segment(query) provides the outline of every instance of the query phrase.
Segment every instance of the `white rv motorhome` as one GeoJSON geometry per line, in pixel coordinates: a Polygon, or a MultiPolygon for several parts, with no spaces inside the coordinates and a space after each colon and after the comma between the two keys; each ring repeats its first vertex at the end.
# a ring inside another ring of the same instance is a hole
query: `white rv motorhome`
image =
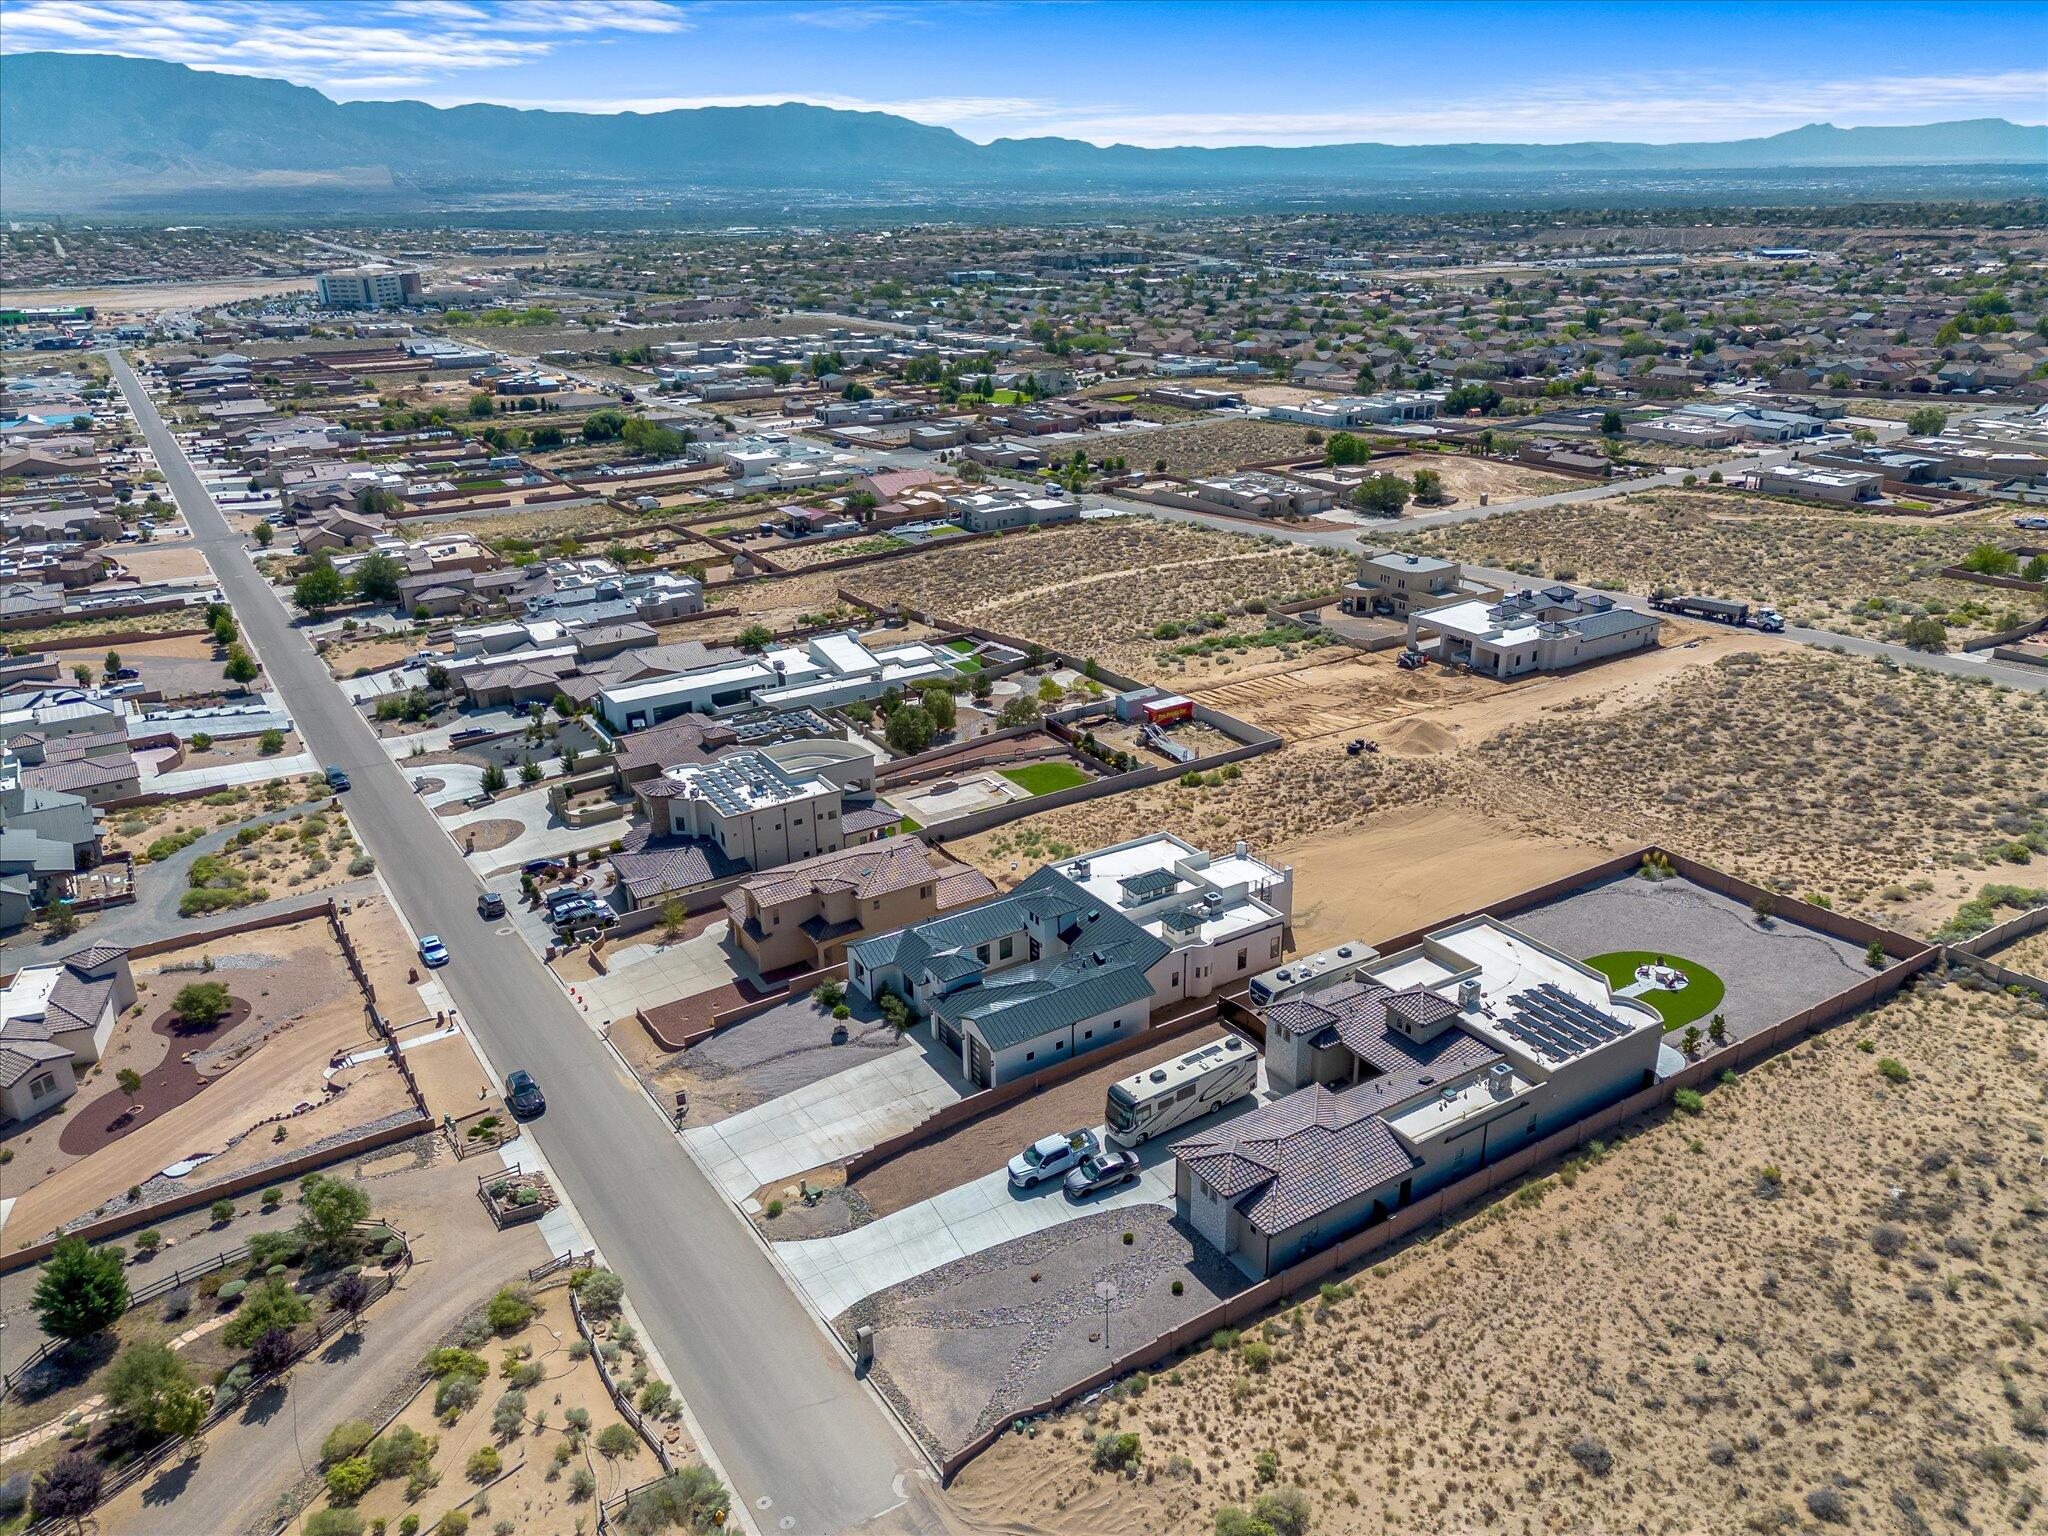
{"type": "Polygon", "coordinates": [[[1117,1081],[1108,1089],[1106,1116],[1109,1138],[1124,1146],[1135,1146],[1156,1135],[1188,1123],[1257,1091],[1259,1055],[1242,1037],[1228,1033],[1178,1057],[1117,1081]]]}

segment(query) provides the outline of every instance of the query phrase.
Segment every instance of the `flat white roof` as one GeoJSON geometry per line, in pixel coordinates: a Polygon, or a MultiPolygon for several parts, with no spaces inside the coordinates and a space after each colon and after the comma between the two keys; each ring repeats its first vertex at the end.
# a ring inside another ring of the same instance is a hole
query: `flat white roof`
{"type": "Polygon", "coordinates": [[[23,967],[5,989],[0,989],[0,1024],[13,1019],[35,1020],[44,1018],[50,996],[62,973],[62,967],[57,965],[23,967]]]}

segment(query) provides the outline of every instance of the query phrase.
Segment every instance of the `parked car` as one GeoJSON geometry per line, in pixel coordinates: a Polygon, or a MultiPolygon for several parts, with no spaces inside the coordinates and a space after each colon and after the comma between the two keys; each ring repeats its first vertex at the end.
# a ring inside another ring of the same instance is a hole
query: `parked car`
{"type": "Polygon", "coordinates": [[[329,768],[325,774],[325,781],[330,789],[338,793],[349,790],[352,786],[348,775],[342,770],[338,768],[329,768]]]}
{"type": "Polygon", "coordinates": [[[484,919],[495,919],[504,917],[506,912],[504,898],[497,892],[486,891],[479,895],[477,903],[479,916],[484,919]]]}
{"type": "Polygon", "coordinates": [[[115,669],[110,675],[115,681],[126,681],[139,679],[140,673],[137,668],[124,666],[115,669]]]}
{"type": "Polygon", "coordinates": [[[521,867],[521,873],[535,879],[565,873],[568,867],[562,860],[551,858],[538,858],[525,862],[521,867]]]}
{"type": "Polygon", "coordinates": [[[1054,1134],[1040,1139],[1009,1161],[1008,1170],[1010,1182],[1017,1188],[1031,1188],[1047,1180],[1061,1178],[1084,1158],[1098,1151],[1098,1141],[1093,1131],[1084,1129],[1067,1134],[1054,1134]]]}
{"type": "Polygon", "coordinates": [[[2048,530],[2048,516],[2028,515],[2015,518],[2013,521],[2016,528],[2024,530],[2048,530]]]}
{"type": "Polygon", "coordinates": [[[1143,1174],[1138,1157],[1128,1149],[1115,1146],[1108,1146],[1083,1158],[1064,1178],[1063,1187],[1068,1197],[1078,1200],[1099,1192],[1137,1181],[1143,1174]]]}
{"type": "Polygon", "coordinates": [[[450,956],[448,949],[438,935],[429,934],[422,937],[419,942],[419,954],[424,964],[431,968],[436,968],[448,963],[450,956]]]}
{"type": "Polygon", "coordinates": [[[452,733],[450,737],[450,745],[490,738],[493,733],[486,727],[469,727],[452,733]]]}
{"type": "Polygon", "coordinates": [[[542,1112],[546,1106],[543,1094],[531,1074],[523,1069],[516,1069],[506,1077],[504,1097],[509,1108],[516,1118],[528,1118],[542,1112]]]}

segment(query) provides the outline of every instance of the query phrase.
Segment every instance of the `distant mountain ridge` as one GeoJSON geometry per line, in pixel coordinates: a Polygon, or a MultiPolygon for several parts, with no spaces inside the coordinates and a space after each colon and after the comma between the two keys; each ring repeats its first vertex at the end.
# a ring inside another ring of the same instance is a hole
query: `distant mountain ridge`
{"type": "Polygon", "coordinates": [[[881,112],[853,112],[799,104],[612,114],[556,112],[478,105],[438,108],[414,101],[335,102],[315,90],[274,79],[207,72],[161,61],[88,54],[28,53],[0,56],[0,197],[13,207],[86,208],[140,193],[338,191],[360,198],[406,200],[438,188],[538,187],[554,182],[761,189],[913,187],[1037,191],[1063,181],[1095,189],[1191,189],[1257,180],[1314,183],[1395,176],[1446,177],[1483,173],[1702,171],[1841,166],[2048,163],[2048,128],[1984,119],[1905,127],[1840,128],[1816,124],[1761,139],[1665,145],[1625,143],[1395,145],[1360,143],[1297,147],[1149,148],[1046,137],[975,143],[952,131],[881,112]]]}

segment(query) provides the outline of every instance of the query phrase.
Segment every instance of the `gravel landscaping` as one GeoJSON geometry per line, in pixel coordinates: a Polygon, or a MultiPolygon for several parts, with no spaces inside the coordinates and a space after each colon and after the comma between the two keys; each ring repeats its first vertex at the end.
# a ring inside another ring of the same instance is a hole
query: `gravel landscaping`
{"type": "Polygon", "coordinates": [[[1678,878],[1652,882],[1629,874],[1509,919],[1517,928],[1577,959],[1611,953],[1619,946],[1682,956],[1716,972],[1727,987],[1721,1007],[1731,1036],[1746,1036],[1831,997],[1871,975],[1858,947],[1780,919],[1761,927],[1747,905],[1678,878]]]}
{"type": "Polygon", "coordinates": [[[865,1298],[833,1321],[846,1340],[863,1324],[875,1329],[875,1362],[870,1376],[925,1445],[940,1455],[1100,1367],[1105,1360],[1180,1325],[1250,1283],[1238,1269],[1162,1207],[1096,1213],[974,1255],[865,1298]],[[1096,1287],[1105,1281],[1114,1286],[1104,1338],[1104,1302],[1096,1287]]]}

